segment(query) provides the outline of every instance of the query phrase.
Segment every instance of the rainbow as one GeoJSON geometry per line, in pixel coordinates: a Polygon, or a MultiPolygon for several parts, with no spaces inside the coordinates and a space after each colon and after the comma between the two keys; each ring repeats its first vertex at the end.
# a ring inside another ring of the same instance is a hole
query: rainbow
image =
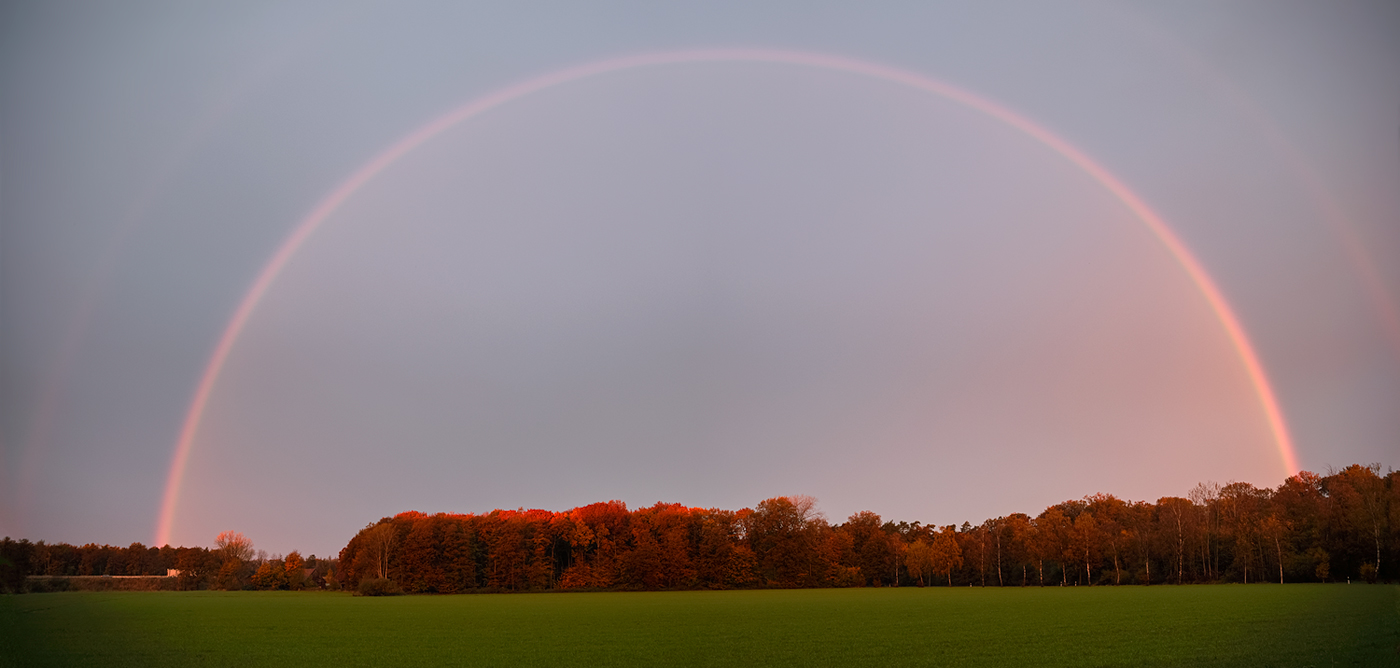
{"type": "Polygon", "coordinates": [[[155,546],[168,544],[184,474],[201,419],[223,367],[248,320],[283,268],[321,225],[360,188],[405,155],[450,128],[504,104],[554,86],[604,74],[636,68],[689,63],[743,62],[793,65],[861,75],[922,90],[962,104],[1023,132],[1068,160],[1108,190],[1150,229],[1179,263],[1209,304],[1234,348],[1255,391],[1288,476],[1299,471],[1294,447],[1276,398],[1259,358],[1232,308],[1208,273],[1166,223],[1123,183],[1073,145],[1010,109],[958,88],[909,71],[838,56],[781,50],[727,48],[675,51],[619,57],[566,68],[500,89],[470,102],[430,122],[393,144],[353,173],[303,218],[258,274],[221,335],[199,381],[175,447],[157,521],[155,546]]]}

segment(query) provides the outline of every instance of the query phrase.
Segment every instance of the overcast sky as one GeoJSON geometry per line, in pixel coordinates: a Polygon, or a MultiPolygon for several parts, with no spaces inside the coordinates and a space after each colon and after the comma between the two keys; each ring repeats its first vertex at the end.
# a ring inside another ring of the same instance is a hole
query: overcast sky
{"type": "Polygon", "coordinates": [[[124,544],[154,540],[173,454],[210,358],[244,296],[297,225],[363,166],[436,118],[528,79],[611,58],[698,49],[759,48],[859,62],[957,88],[1007,111],[1001,118],[925,88],[812,63],[715,60],[615,69],[522,94],[432,136],[352,191],[283,265],[233,343],[195,431],[169,534],[171,544],[209,545],[220,530],[240,530],[267,551],[333,554],[364,524],[404,510],[470,512],[527,506],[558,510],[605,499],[737,509],[780,494],[810,494],[833,522],[860,510],[925,524],[973,522],[1099,492],[1152,501],[1208,480],[1276,486],[1288,472],[1238,348],[1179,258],[1099,178],[1006,118],[1022,118],[1083,153],[1160,215],[1218,286],[1260,357],[1305,470],[1400,459],[1400,9],[1393,3],[742,3],[5,3],[0,23],[0,534],[39,540],[124,544]]]}

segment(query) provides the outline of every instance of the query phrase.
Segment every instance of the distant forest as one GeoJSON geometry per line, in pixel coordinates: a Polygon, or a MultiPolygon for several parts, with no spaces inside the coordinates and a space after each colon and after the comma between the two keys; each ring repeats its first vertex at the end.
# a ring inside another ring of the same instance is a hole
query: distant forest
{"type": "Polygon", "coordinates": [[[539,510],[495,510],[484,514],[402,513],[365,526],[334,559],[254,556],[249,540],[232,531],[220,535],[215,549],[50,545],[5,539],[0,545],[0,587],[19,592],[29,576],[165,575],[168,568],[180,571],[165,588],[356,589],[365,593],[584,590],[624,590],[889,586],[1070,586],[1148,584],[1363,581],[1400,580],[1400,472],[1382,473],[1380,465],[1354,465],[1325,476],[1302,471],[1272,490],[1245,483],[1199,484],[1185,497],[1163,497],[1154,503],[1127,501],[1103,493],[1057,504],[1034,516],[1020,513],[959,526],[886,521],[872,512],[860,512],[835,525],[820,515],[808,497],[776,497],[737,511],[659,504],[630,511],[620,500],[597,503],[562,512],[539,510]]]}
{"type": "Polygon", "coordinates": [[[216,547],[148,547],[138,542],[125,547],[91,544],[76,546],[65,543],[50,544],[5,538],[0,543],[0,592],[49,591],[76,589],[123,590],[272,589],[312,589],[335,588],[335,558],[302,557],[297,551],[269,558],[265,552],[253,552],[251,541],[238,532],[223,532],[216,540],[216,547]]]}

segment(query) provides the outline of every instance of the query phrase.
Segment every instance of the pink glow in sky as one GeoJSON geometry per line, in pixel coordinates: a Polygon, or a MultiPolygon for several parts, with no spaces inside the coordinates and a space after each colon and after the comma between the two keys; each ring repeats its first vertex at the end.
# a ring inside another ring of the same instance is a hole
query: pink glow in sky
{"type": "Polygon", "coordinates": [[[979,97],[925,77],[879,65],[837,57],[796,52],[731,49],[723,50],[670,52],[615,59],[574,67],[514,85],[472,102],[432,122],[399,141],[357,171],[312,211],[284,242],[258,276],[227,326],[203,375],[178,440],[170,468],[154,544],[169,544],[184,471],[207,403],[223,365],[251,315],[284,266],[320,226],[361,187],[413,149],[454,126],[515,99],[543,89],[607,73],[639,67],[703,63],[742,62],[795,65],[863,75],[908,86],[953,100],[1009,125],[1051,148],[1088,174],[1118,199],[1158,237],[1193,281],[1223,327],[1253,385],[1281,458],[1284,477],[1298,472],[1295,453],[1271,386],[1243,329],[1214,282],[1166,224],[1132,192],[1093,160],[1060,138],[1011,111],[979,97]]]}
{"type": "Polygon", "coordinates": [[[72,9],[14,3],[0,10],[0,391],[0,534],[83,543],[149,540],[206,545],[220,530],[240,530],[270,552],[332,553],[364,523],[403,510],[469,512],[520,506],[559,509],[605,499],[739,508],[777,494],[810,494],[833,520],[862,509],[913,522],[974,522],[1100,491],[1150,501],[1208,480],[1274,485],[1293,470],[1392,460],[1400,429],[1400,351],[1394,343],[1400,279],[1400,82],[1400,11],[1375,5],[1164,7],[1150,4],[854,5],[815,12],[779,1],[675,7],[619,5],[479,8],[445,4],[354,8],[315,3],[179,9],[150,4],[72,9]]]}

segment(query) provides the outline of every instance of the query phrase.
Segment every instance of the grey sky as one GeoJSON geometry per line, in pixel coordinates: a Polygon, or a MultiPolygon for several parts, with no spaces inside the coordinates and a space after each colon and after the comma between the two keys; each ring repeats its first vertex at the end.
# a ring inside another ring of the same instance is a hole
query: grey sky
{"type": "MultiPolygon", "coordinates": [[[[334,553],[360,525],[400,510],[475,512],[518,505],[556,509],[608,498],[737,508],[776,494],[810,493],[835,521],[864,508],[892,518],[947,523],[1027,510],[1096,491],[1152,500],[1209,479],[1277,485],[1283,474],[1237,360],[1202,299],[1158,241],[1099,185],[1025,134],[943,98],[869,78],[796,66],[727,63],[656,67],[595,77],[529,95],[442,134],[377,177],[330,218],[279,277],[229,358],[192,454],[172,542],[206,545],[219,530],[240,529],[266,550],[334,553]]],[[[617,4],[226,5],[9,3],[0,23],[0,534],[76,542],[150,542],[174,443],[201,371],[243,292],[299,219],[357,168],[414,129],[469,100],[532,76],[615,55],[704,47],[767,47],[838,55],[915,71],[1006,105],[1094,157],[1164,217],[1220,284],[1260,353],[1307,469],[1375,461],[1394,466],[1400,431],[1400,334],[1386,327],[1400,287],[1400,15],[1388,3],[1014,4],[1009,5],[743,3],[681,7],[617,4]]]]}

